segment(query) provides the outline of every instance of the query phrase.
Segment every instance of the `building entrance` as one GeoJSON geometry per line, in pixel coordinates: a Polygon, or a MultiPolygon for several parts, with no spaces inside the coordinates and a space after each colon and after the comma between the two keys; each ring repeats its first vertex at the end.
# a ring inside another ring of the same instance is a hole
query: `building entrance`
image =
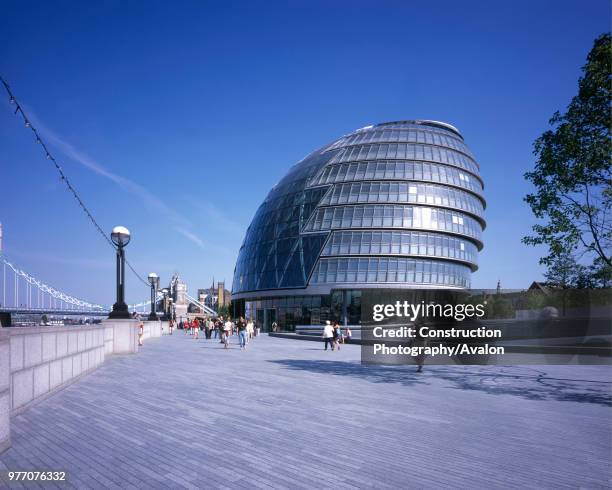
{"type": "Polygon", "coordinates": [[[276,308],[266,308],[264,309],[256,309],[256,320],[257,326],[261,328],[263,332],[268,332],[272,331],[272,324],[277,321],[276,308]]]}

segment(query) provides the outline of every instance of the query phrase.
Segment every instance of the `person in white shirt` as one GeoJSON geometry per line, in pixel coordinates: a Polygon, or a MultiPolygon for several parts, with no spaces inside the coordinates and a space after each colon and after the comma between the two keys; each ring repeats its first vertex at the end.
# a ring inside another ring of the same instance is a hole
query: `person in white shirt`
{"type": "Polygon", "coordinates": [[[224,348],[228,349],[229,345],[229,339],[232,331],[232,327],[233,327],[232,323],[229,319],[224,323],[223,330],[223,334],[222,339],[224,343],[224,348]]]}
{"type": "Polygon", "coordinates": [[[254,331],[254,327],[253,323],[251,319],[249,319],[246,326],[247,332],[247,343],[251,342],[250,341],[253,337],[254,331]]]}
{"type": "Polygon", "coordinates": [[[334,339],[333,341],[334,332],[333,328],[329,320],[327,320],[325,325],[324,327],[322,336],[324,340],[325,344],[325,348],[324,350],[328,351],[328,343],[331,347],[332,352],[334,349],[334,339]]]}

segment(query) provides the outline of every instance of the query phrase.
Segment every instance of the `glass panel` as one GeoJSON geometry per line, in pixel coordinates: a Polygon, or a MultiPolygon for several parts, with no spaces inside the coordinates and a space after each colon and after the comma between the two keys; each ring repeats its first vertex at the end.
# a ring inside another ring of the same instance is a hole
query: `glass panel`
{"type": "Polygon", "coordinates": [[[366,259],[340,258],[335,259],[321,258],[317,264],[316,270],[326,270],[326,274],[317,274],[312,277],[317,277],[316,283],[344,283],[348,282],[369,283],[403,283],[449,285],[460,287],[469,287],[471,270],[466,266],[458,263],[417,259],[382,257],[366,259]]]}

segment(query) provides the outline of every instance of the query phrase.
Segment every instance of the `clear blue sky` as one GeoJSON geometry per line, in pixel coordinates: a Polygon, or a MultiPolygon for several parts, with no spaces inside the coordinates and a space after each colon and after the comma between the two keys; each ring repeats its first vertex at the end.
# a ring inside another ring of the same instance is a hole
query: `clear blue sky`
{"type": "MultiPolygon", "coordinates": [[[[100,223],[108,230],[118,223],[129,227],[134,236],[127,255],[142,275],[155,270],[165,281],[178,270],[192,289],[209,285],[213,277],[231,282],[234,263],[244,233],[258,205],[287,169],[309,152],[358,127],[390,120],[421,118],[443,120],[459,127],[481,164],[487,200],[485,246],[472,286],[494,288],[499,277],[504,288],[525,287],[542,276],[538,261],[541,251],[519,243],[534,221],[522,197],[530,190],[521,175],[533,166],[532,144],[556,109],[563,109],[577,90],[577,77],[595,37],[609,29],[610,3],[602,0],[493,2],[311,1],[297,2],[67,2],[3,2],[0,23],[0,71],[37,122],[100,223]]],[[[98,302],[113,302],[114,254],[85,218],[4,98],[0,99],[0,216],[5,232],[5,253],[23,268],[63,290],[98,302]]],[[[145,299],[148,292],[128,275],[128,301],[145,299]]]]}

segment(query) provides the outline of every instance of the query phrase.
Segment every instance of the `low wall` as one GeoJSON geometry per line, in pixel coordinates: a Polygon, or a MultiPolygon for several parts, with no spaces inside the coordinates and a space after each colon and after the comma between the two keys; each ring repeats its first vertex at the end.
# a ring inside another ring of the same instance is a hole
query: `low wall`
{"type": "Polygon", "coordinates": [[[11,388],[10,406],[12,415],[23,409],[34,400],[69,383],[79,376],[96,368],[104,361],[105,355],[104,345],[105,339],[103,327],[95,326],[74,328],[42,327],[10,328],[10,366],[11,388]]]}
{"type": "MultiPolygon", "coordinates": [[[[143,331],[144,329],[144,339],[154,338],[161,337],[163,328],[163,323],[160,319],[156,321],[143,321],[144,326],[143,331]]],[[[166,329],[167,331],[167,326],[166,329]]]]}
{"type": "Polygon", "coordinates": [[[8,329],[0,328],[0,453],[9,447],[11,442],[10,437],[10,382],[11,378],[9,365],[10,361],[10,339],[8,329]]]}
{"type": "MultiPolygon", "coordinates": [[[[22,327],[0,328],[0,452],[10,447],[10,417],[18,414],[33,404],[62,389],[82,376],[91,372],[97,368],[111,355],[136,353],[138,349],[138,320],[105,320],[99,325],[71,327],[22,327]]],[[[161,322],[146,322],[153,323],[148,330],[150,337],[161,337],[161,322]]]]}

